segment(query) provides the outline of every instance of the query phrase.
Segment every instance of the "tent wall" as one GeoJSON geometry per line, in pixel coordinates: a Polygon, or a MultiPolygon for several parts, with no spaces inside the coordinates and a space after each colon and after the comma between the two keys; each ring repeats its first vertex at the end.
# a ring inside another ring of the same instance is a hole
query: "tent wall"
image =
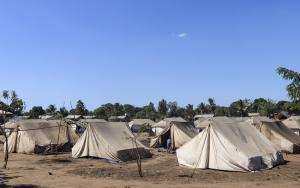
{"type": "Polygon", "coordinates": [[[210,125],[190,141],[185,144],[176,151],[179,164],[185,167],[206,169],[206,168],[229,171],[254,171],[262,169],[271,168],[274,166],[283,162],[282,154],[278,152],[278,148],[267,139],[253,127],[241,122],[236,122],[227,118],[214,118],[210,125]]]}
{"type": "Polygon", "coordinates": [[[283,151],[289,153],[300,153],[300,137],[297,135],[295,133],[280,122],[262,122],[261,124],[257,126],[257,127],[261,133],[265,135],[270,141],[276,145],[283,151]]]}
{"type": "Polygon", "coordinates": [[[23,120],[16,123],[16,127],[8,139],[8,151],[11,152],[31,154],[35,153],[36,154],[50,154],[56,152],[66,152],[71,151],[71,147],[74,145],[78,138],[76,134],[69,125],[67,125],[62,122],[51,120],[50,121],[44,120],[23,120]]]}
{"type": "Polygon", "coordinates": [[[126,125],[125,123],[119,122],[110,122],[102,123],[96,122],[98,123],[90,123],[85,131],[76,144],[72,150],[72,157],[76,158],[83,157],[93,157],[102,158],[115,161],[126,161],[136,159],[138,151],[142,158],[147,158],[151,157],[151,154],[147,148],[137,140],[137,147],[134,141],[135,139],[132,133],[126,125]]]}

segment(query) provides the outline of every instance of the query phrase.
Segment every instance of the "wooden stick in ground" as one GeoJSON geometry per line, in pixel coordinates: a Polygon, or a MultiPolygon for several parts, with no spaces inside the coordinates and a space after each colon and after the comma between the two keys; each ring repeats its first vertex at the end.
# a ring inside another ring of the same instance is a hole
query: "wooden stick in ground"
{"type": "Polygon", "coordinates": [[[137,163],[138,170],[140,177],[143,177],[142,167],[142,163],[140,153],[139,155],[138,147],[137,143],[136,138],[132,138],[132,139],[135,144],[136,153],[137,157],[136,161],[137,163]]]}
{"type": "MultiPolygon", "coordinates": [[[[5,127],[1,127],[3,126],[1,124],[0,126],[0,130],[3,135],[4,135],[5,139],[5,150],[4,163],[3,168],[6,169],[7,167],[8,160],[9,156],[8,151],[8,137],[5,131],[5,127]]],[[[4,123],[3,125],[5,125],[5,115],[4,118],[4,123]]]]}

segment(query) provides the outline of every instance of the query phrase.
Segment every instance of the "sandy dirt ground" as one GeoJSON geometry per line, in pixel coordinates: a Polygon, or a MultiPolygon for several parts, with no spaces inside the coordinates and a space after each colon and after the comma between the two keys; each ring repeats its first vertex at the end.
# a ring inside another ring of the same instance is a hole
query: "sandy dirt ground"
{"type": "MultiPolygon", "coordinates": [[[[203,170],[197,169],[192,178],[190,177],[194,170],[181,167],[179,167],[176,159],[176,155],[153,151],[154,155],[152,159],[143,160],[143,168],[144,178],[139,177],[137,170],[135,161],[123,163],[110,164],[106,160],[94,159],[73,159],[70,154],[50,155],[46,156],[38,155],[10,154],[8,169],[0,169],[0,175],[1,187],[55,187],[70,187],[113,188],[135,188],[139,187],[143,188],[162,187],[170,188],[183,187],[189,188],[210,187],[226,188],[233,187],[279,187],[300,188],[300,155],[291,155],[287,156],[288,163],[265,171],[253,173],[227,172],[212,170],[203,170]]],[[[3,152],[1,152],[0,159],[3,160],[3,152]]]]}

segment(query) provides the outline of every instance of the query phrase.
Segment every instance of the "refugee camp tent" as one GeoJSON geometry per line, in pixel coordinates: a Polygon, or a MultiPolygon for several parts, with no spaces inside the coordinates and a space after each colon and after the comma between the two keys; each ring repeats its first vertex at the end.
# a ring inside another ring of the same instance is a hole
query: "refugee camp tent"
{"type": "Polygon", "coordinates": [[[279,147],[282,151],[289,153],[300,153],[300,137],[282,123],[282,122],[278,121],[274,121],[265,117],[254,117],[246,121],[247,122],[254,126],[273,143],[279,147]]]}
{"type": "Polygon", "coordinates": [[[198,118],[195,122],[194,120],[194,124],[197,129],[201,131],[202,130],[206,128],[210,123],[212,118],[198,118]]]}
{"type": "Polygon", "coordinates": [[[40,114],[39,119],[50,120],[54,120],[58,118],[53,117],[55,116],[49,115],[41,115],[40,114]]]}
{"type": "Polygon", "coordinates": [[[83,117],[82,115],[67,115],[69,116],[65,117],[65,119],[70,120],[77,121],[84,118],[83,117]]]}
{"type": "Polygon", "coordinates": [[[11,134],[8,139],[8,151],[10,152],[30,154],[50,154],[56,152],[64,152],[71,151],[72,146],[76,143],[78,137],[74,131],[72,130],[70,126],[61,121],[53,120],[43,120],[39,119],[37,120],[23,120],[17,121],[8,125],[9,128],[14,128],[14,130],[11,134]]]}
{"type": "Polygon", "coordinates": [[[94,123],[101,122],[107,122],[106,120],[102,119],[82,119],[78,121],[73,123],[72,126],[73,129],[76,130],[77,133],[83,133],[87,127],[89,123],[93,123],[94,121],[94,123]]]}
{"type": "Polygon", "coordinates": [[[140,132],[142,130],[147,130],[151,128],[151,126],[155,124],[155,122],[149,119],[133,119],[132,121],[128,123],[128,125],[130,128],[132,132],[140,132]]]}
{"type": "Polygon", "coordinates": [[[299,136],[300,136],[300,116],[292,116],[282,121],[282,123],[288,127],[290,129],[296,134],[299,136]]]}
{"type": "Polygon", "coordinates": [[[198,120],[199,119],[206,119],[216,116],[213,114],[198,114],[194,116],[194,121],[198,120]]]}
{"type": "Polygon", "coordinates": [[[187,122],[187,121],[180,117],[172,117],[168,118],[165,118],[162,120],[158,122],[153,125],[152,126],[152,130],[156,136],[160,135],[160,134],[164,129],[168,127],[171,122],[187,122]]]}
{"type": "Polygon", "coordinates": [[[278,151],[279,149],[273,144],[256,129],[245,122],[237,121],[224,117],[215,117],[210,122],[209,126],[192,139],[177,150],[177,158],[180,165],[192,168],[208,169],[212,169],[228,171],[255,171],[274,167],[274,166],[283,162],[282,154],[278,151]]]}
{"type": "Polygon", "coordinates": [[[135,137],[124,122],[89,122],[87,127],[85,131],[76,144],[72,149],[72,157],[76,158],[85,157],[93,157],[102,158],[114,161],[125,161],[132,160],[137,158],[138,154],[143,158],[147,158],[151,157],[151,154],[147,148],[137,140],[135,141],[135,137]]]}
{"type": "Polygon", "coordinates": [[[150,143],[150,147],[166,147],[167,145],[167,139],[170,138],[171,140],[171,145],[172,149],[174,149],[178,148],[190,140],[195,136],[196,136],[198,132],[197,130],[192,123],[188,122],[168,122],[168,126],[158,135],[153,138],[150,143]]]}

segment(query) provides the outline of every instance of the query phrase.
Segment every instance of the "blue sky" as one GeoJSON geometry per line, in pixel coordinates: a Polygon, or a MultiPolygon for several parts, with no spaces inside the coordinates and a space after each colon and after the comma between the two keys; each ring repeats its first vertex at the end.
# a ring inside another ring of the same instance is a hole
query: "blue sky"
{"type": "Polygon", "coordinates": [[[196,105],[210,97],[214,98],[218,104],[227,105],[233,101],[242,98],[253,99],[259,97],[271,98],[275,100],[288,100],[285,88],[288,82],[283,80],[276,74],[275,69],[280,66],[300,71],[300,1],[252,0],[228,1],[174,0],[91,0],[79,1],[75,0],[11,1],[0,1],[0,54],[1,76],[0,89],[14,89],[26,101],[27,110],[34,105],[46,106],[53,103],[60,107],[65,103],[68,108],[71,100],[74,106],[77,99],[82,99],[90,110],[104,103],[111,102],[129,103],[140,106],[145,105],[150,101],[157,103],[162,97],[171,102],[176,100],[181,106],[190,103],[196,105]]]}

